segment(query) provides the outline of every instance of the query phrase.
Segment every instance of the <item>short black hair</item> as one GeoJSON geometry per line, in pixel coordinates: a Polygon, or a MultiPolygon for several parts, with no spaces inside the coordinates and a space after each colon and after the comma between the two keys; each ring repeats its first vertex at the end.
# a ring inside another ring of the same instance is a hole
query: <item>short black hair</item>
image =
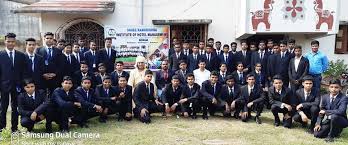
{"type": "Polygon", "coordinates": [[[29,84],[35,84],[33,79],[31,78],[27,78],[23,80],[23,85],[26,86],[29,84]]]}
{"type": "Polygon", "coordinates": [[[63,82],[68,81],[72,81],[72,78],[69,76],[64,76],[63,79],[62,83],[63,82]]]}
{"type": "Polygon", "coordinates": [[[180,79],[178,75],[173,75],[172,78],[172,80],[177,79],[179,80],[180,79]]]}
{"type": "Polygon", "coordinates": [[[53,36],[55,35],[51,32],[46,32],[44,35],[44,37],[49,36],[53,36]]]}
{"type": "Polygon", "coordinates": [[[107,40],[112,40],[112,38],[108,37],[109,38],[105,38],[105,42],[107,40]]]}
{"type": "Polygon", "coordinates": [[[217,43],[221,44],[221,42],[219,41],[214,42],[217,43]]]}
{"type": "Polygon", "coordinates": [[[283,81],[282,77],[280,75],[277,75],[273,76],[273,82],[275,80],[279,80],[283,81]]]}
{"type": "Polygon", "coordinates": [[[313,81],[314,78],[312,76],[308,75],[307,75],[303,77],[302,81],[308,81],[306,80],[313,81]]]}
{"type": "Polygon", "coordinates": [[[9,38],[16,38],[16,34],[12,33],[7,33],[5,36],[5,40],[9,38]]]}
{"type": "Polygon", "coordinates": [[[199,59],[198,64],[202,63],[202,62],[206,63],[207,62],[203,59],[199,59]]]}
{"type": "Polygon", "coordinates": [[[219,76],[219,73],[216,71],[212,71],[210,75],[211,76],[219,76]]]}
{"type": "Polygon", "coordinates": [[[200,40],[199,43],[201,42],[205,43],[205,41],[204,40],[200,40]]]}
{"type": "Polygon", "coordinates": [[[317,45],[321,44],[318,42],[320,41],[315,40],[311,41],[311,45],[317,44],[317,45]]]}
{"type": "Polygon", "coordinates": [[[221,63],[220,64],[220,68],[222,65],[226,65],[227,67],[227,63],[223,62],[221,63]]]}
{"type": "Polygon", "coordinates": [[[227,75],[225,80],[228,81],[226,80],[231,80],[235,81],[235,78],[231,75],[227,75]]]}
{"type": "Polygon", "coordinates": [[[80,60],[80,65],[88,65],[88,63],[86,61],[82,60],[81,62],[80,60]]]}
{"type": "Polygon", "coordinates": [[[287,44],[286,40],[282,40],[278,43],[281,45],[281,44],[286,45],[287,45],[287,44]]]}
{"type": "Polygon", "coordinates": [[[115,65],[119,64],[124,65],[123,61],[116,61],[115,65]]]}
{"type": "Polygon", "coordinates": [[[288,43],[296,43],[296,40],[294,39],[290,39],[289,38],[288,43]]]}
{"type": "Polygon", "coordinates": [[[186,60],[183,60],[183,59],[179,61],[179,65],[183,64],[181,63],[187,64],[186,60]]]}
{"type": "Polygon", "coordinates": [[[33,38],[29,38],[25,40],[27,45],[28,42],[35,42],[36,44],[36,40],[33,38]]]}
{"type": "Polygon", "coordinates": [[[341,88],[342,84],[341,86],[341,81],[338,79],[333,79],[329,81],[329,85],[334,84],[336,84],[340,86],[341,88]]]}
{"type": "Polygon", "coordinates": [[[120,78],[125,78],[128,82],[127,77],[127,76],[123,74],[117,77],[120,78]]]}
{"type": "Polygon", "coordinates": [[[266,41],[265,40],[261,40],[260,39],[259,44],[262,43],[266,44],[266,41]]]}
{"type": "Polygon", "coordinates": [[[240,44],[245,43],[248,45],[247,40],[243,39],[240,41],[240,44]]]}
{"type": "Polygon", "coordinates": [[[206,41],[212,41],[210,40],[214,41],[214,38],[210,38],[206,41]]]}
{"type": "Polygon", "coordinates": [[[240,64],[242,64],[244,68],[244,65],[242,61],[237,61],[236,63],[236,67],[240,64]]]}
{"type": "Polygon", "coordinates": [[[254,77],[255,79],[255,75],[251,73],[247,75],[246,78],[248,79],[250,77],[254,77]]]}
{"type": "Polygon", "coordinates": [[[229,48],[229,45],[228,44],[224,44],[223,47],[224,48],[229,48]]]}
{"type": "Polygon", "coordinates": [[[104,76],[102,81],[109,80],[111,80],[111,77],[108,75],[106,75],[104,76]]]}
{"type": "Polygon", "coordinates": [[[235,42],[233,42],[229,45],[233,46],[231,45],[236,45],[237,47],[237,43],[235,42]]]}
{"type": "Polygon", "coordinates": [[[188,40],[184,40],[183,43],[189,43],[189,41],[188,40]]]}
{"type": "Polygon", "coordinates": [[[73,45],[70,43],[65,43],[64,47],[71,46],[73,45]]]}
{"type": "Polygon", "coordinates": [[[59,38],[58,43],[66,43],[66,40],[62,39],[60,39],[59,38]]]}
{"type": "Polygon", "coordinates": [[[302,46],[300,45],[296,45],[294,49],[298,49],[302,50],[302,46]]]}
{"type": "Polygon", "coordinates": [[[104,63],[99,63],[98,65],[98,69],[100,67],[106,67],[104,63]]]}
{"type": "Polygon", "coordinates": [[[193,73],[189,73],[187,74],[186,75],[186,79],[188,79],[188,77],[195,77],[193,73]]]}
{"type": "Polygon", "coordinates": [[[207,45],[206,48],[213,48],[213,46],[211,45],[207,45]]]}
{"type": "Polygon", "coordinates": [[[73,43],[73,45],[81,46],[80,45],[80,43],[79,45],[77,42],[73,43]]]}
{"type": "Polygon", "coordinates": [[[86,80],[92,81],[92,78],[88,76],[83,76],[81,80],[82,83],[85,79],[86,80]]]}
{"type": "Polygon", "coordinates": [[[145,73],[145,75],[153,75],[153,72],[150,70],[146,70],[145,73]]]}

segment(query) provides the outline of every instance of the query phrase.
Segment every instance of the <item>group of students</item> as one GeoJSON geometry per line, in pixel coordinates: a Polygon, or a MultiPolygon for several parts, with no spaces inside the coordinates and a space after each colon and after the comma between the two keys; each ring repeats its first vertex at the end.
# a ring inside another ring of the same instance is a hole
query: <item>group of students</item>
{"type": "Polygon", "coordinates": [[[70,44],[60,40],[56,46],[53,42],[54,35],[49,32],[44,35],[45,46],[37,49],[35,39],[26,39],[26,53],[15,50],[16,35],[12,33],[6,34],[5,39],[6,49],[0,52],[1,106],[0,129],[6,128],[6,114],[10,98],[12,111],[11,115],[12,131],[17,131],[18,115],[21,115],[21,125],[31,131],[35,123],[46,119],[46,132],[52,132],[52,121],[58,122],[61,132],[69,132],[69,123],[78,125],[82,127],[88,127],[87,120],[92,117],[99,116],[99,122],[106,123],[109,114],[118,114],[117,120],[130,120],[134,117],[145,123],[151,123],[151,113],[160,112],[165,116],[172,113],[196,119],[199,112],[203,113],[202,118],[206,119],[219,111],[226,117],[233,117],[245,122],[252,119],[258,124],[262,123],[260,116],[265,106],[269,108],[274,116],[274,125],[278,127],[281,123],[278,113],[283,113],[282,125],[288,128],[292,127],[293,120],[300,123],[305,128],[310,121],[309,132],[320,138],[327,137],[327,141],[333,141],[348,124],[346,112],[348,98],[340,92],[341,86],[339,80],[330,81],[329,94],[321,96],[319,89],[320,74],[327,69],[327,59],[318,50],[319,42],[314,40],[311,44],[314,54],[303,57],[301,46],[295,46],[295,40],[280,41],[279,45],[270,40],[267,44],[267,50],[265,41],[259,41],[258,50],[254,49],[249,50],[248,42],[241,40],[241,51],[236,51],[237,43],[231,43],[231,50],[228,45],[224,45],[221,52],[221,42],[217,41],[214,48],[214,39],[210,38],[207,46],[203,41],[189,49],[189,42],[180,43],[174,41],[174,47],[170,48],[168,59],[162,60],[160,70],[154,72],[144,67],[146,60],[142,55],[136,58],[136,68],[129,73],[123,70],[123,62],[116,61],[116,51],[111,48],[111,38],[105,38],[105,49],[97,50],[96,43],[91,41],[88,49],[85,45],[85,41],[82,37],[78,43],[70,44]],[[320,70],[316,67],[310,69],[312,64],[317,66],[319,60],[322,65],[320,70]],[[255,118],[250,114],[256,112],[255,118]]]}

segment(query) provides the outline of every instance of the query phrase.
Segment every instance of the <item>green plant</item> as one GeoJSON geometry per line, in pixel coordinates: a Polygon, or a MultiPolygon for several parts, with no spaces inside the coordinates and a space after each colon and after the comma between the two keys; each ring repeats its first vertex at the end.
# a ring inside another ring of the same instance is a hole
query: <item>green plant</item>
{"type": "Polygon", "coordinates": [[[323,73],[324,77],[328,77],[336,79],[339,79],[342,73],[347,72],[348,68],[348,65],[344,63],[344,60],[339,59],[337,60],[335,61],[337,62],[331,61],[329,62],[329,66],[327,71],[323,73]]]}

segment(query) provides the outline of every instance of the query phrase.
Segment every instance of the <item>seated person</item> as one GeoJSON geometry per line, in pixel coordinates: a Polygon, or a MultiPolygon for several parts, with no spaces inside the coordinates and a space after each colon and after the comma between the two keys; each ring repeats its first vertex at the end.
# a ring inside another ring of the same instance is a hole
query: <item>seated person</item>
{"type": "Polygon", "coordinates": [[[81,82],[81,86],[80,86],[76,89],[75,90],[75,96],[81,104],[81,127],[85,127],[88,128],[88,125],[86,124],[87,120],[91,118],[99,115],[102,111],[102,107],[99,105],[97,105],[97,99],[96,101],[94,90],[91,88],[92,84],[92,79],[88,76],[83,76],[81,82]]]}
{"type": "Polygon", "coordinates": [[[222,86],[221,96],[220,97],[220,105],[222,105],[224,111],[223,112],[223,116],[226,117],[230,117],[232,112],[235,111],[234,116],[234,117],[238,118],[239,114],[243,108],[243,102],[241,98],[240,97],[240,86],[236,84],[233,76],[232,75],[228,75],[225,79],[226,80],[226,84],[222,86]]]}
{"type": "Polygon", "coordinates": [[[295,96],[297,99],[296,107],[296,111],[297,111],[293,117],[293,120],[302,124],[303,127],[306,127],[309,120],[308,118],[310,118],[311,122],[308,132],[313,133],[313,129],[317,120],[318,115],[320,110],[319,109],[320,97],[320,93],[318,89],[313,87],[313,77],[308,75],[304,76],[302,82],[303,88],[298,89],[296,92],[295,96]]]}
{"type": "Polygon", "coordinates": [[[260,85],[255,84],[255,77],[253,74],[249,74],[246,76],[247,82],[247,84],[241,88],[241,94],[240,94],[244,103],[243,110],[242,114],[241,115],[242,121],[244,122],[248,121],[251,117],[251,112],[252,110],[256,110],[256,113],[255,120],[257,124],[261,124],[262,123],[260,117],[261,114],[263,109],[264,103],[265,98],[264,93],[260,85]]]}
{"type": "Polygon", "coordinates": [[[51,122],[48,121],[50,116],[49,116],[47,107],[50,107],[49,101],[45,99],[46,97],[44,91],[40,90],[36,90],[34,82],[32,79],[25,79],[24,82],[24,88],[25,92],[21,93],[18,97],[18,110],[19,114],[21,117],[21,125],[26,128],[27,128],[28,133],[32,131],[34,127],[34,124],[43,120],[47,117],[46,126],[46,132],[50,133],[51,131],[52,133],[52,127],[51,122]]]}
{"type": "Polygon", "coordinates": [[[62,132],[69,132],[69,117],[72,117],[73,122],[75,122],[81,126],[82,126],[81,118],[80,114],[81,110],[81,104],[78,100],[74,95],[74,91],[71,90],[72,86],[73,86],[71,77],[67,76],[64,76],[61,85],[63,87],[57,88],[53,91],[52,98],[54,102],[54,107],[57,107],[60,114],[60,128],[62,132]]]}
{"type": "Polygon", "coordinates": [[[185,118],[187,116],[186,114],[190,115],[192,119],[196,119],[197,117],[196,115],[199,110],[199,94],[200,86],[196,83],[195,82],[195,78],[193,74],[191,73],[190,73],[186,75],[186,79],[187,81],[186,85],[183,85],[182,92],[179,103],[181,104],[181,109],[184,114],[185,118]]]}
{"type": "Polygon", "coordinates": [[[130,121],[132,118],[132,88],[131,86],[126,83],[128,83],[127,81],[128,77],[125,75],[119,75],[117,81],[118,79],[118,84],[116,88],[117,89],[116,108],[116,113],[119,113],[118,120],[121,121],[124,119],[125,120],[130,121]]]}
{"type": "Polygon", "coordinates": [[[95,92],[95,96],[97,100],[98,103],[97,104],[102,106],[102,113],[101,113],[99,118],[99,122],[104,123],[106,123],[108,113],[109,114],[110,114],[114,113],[116,105],[117,97],[117,89],[110,84],[112,84],[111,79],[112,78],[108,76],[104,76],[103,79],[102,84],[96,86],[95,92]]]}
{"type": "MultiPolygon", "coordinates": [[[[179,77],[176,75],[175,74],[172,78],[171,83],[165,86],[161,95],[162,101],[165,105],[165,110],[166,114],[173,112],[174,113],[180,112],[181,107],[179,102],[182,92],[182,86],[181,88],[179,77]]],[[[186,114],[187,116],[185,117],[188,117],[188,114],[186,114]]]]}
{"type": "Polygon", "coordinates": [[[207,120],[208,118],[208,110],[210,114],[210,115],[214,115],[215,112],[218,104],[218,100],[220,97],[222,85],[218,82],[218,76],[219,76],[218,72],[215,71],[210,74],[210,78],[202,83],[202,86],[200,91],[201,95],[200,98],[200,102],[202,106],[203,110],[203,119],[207,120]]]}
{"type": "Polygon", "coordinates": [[[344,128],[348,127],[347,112],[348,97],[341,93],[342,86],[340,80],[336,79],[335,80],[331,80],[329,83],[329,91],[330,93],[325,95],[321,97],[320,109],[319,116],[316,123],[314,130],[314,136],[318,138],[324,138],[326,137],[325,141],[329,142],[333,142],[335,137],[339,137],[339,136],[344,128]]]}
{"type": "Polygon", "coordinates": [[[275,75],[273,78],[273,86],[271,86],[268,90],[268,95],[271,106],[271,110],[273,115],[274,115],[275,120],[274,124],[275,126],[279,126],[280,125],[280,121],[278,113],[283,113],[284,116],[283,121],[283,126],[287,128],[291,128],[292,124],[292,120],[293,108],[290,103],[291,102],[292,92],[289,88],[283,87],[283,83],[282,79],[280,75],[275,75]]]}
{"type": "Polygon", "coordinates": [[[134,90],[133,101],[134,99],[135,104],[134,113],[136,117],[139,117],[139,120],[144,123],[151,123],[151,118],[150,114],[156,112],[163,112],[164,110],[164,104],[159,101],[155,96],[155,87],[153,83],[151,81],[153,76],[153,72],[150,70],[146,70],[145,73],[144,81],[139,82],[136,86],[134,90]]]}

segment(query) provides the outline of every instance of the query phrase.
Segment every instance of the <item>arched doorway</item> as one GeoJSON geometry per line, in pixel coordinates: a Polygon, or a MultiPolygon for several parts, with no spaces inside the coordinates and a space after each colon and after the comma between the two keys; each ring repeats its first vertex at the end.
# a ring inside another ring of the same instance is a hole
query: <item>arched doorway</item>
{"type": "Polygon", "coordinates": [[[99,49],[104,48],[104,30],[103,26],[102,26],[94,20],[90,19],[84,19],[78,18],[80,19],[75,19],[70,21],[63,25],[57,30],[58,34],[57,34],[59,38],[65,39],[68,43],[73,43],[78,41],[79,37],[83,37],[86,39],[87,45],[92,39],[96,42],[98,50],[99,49]]]}

